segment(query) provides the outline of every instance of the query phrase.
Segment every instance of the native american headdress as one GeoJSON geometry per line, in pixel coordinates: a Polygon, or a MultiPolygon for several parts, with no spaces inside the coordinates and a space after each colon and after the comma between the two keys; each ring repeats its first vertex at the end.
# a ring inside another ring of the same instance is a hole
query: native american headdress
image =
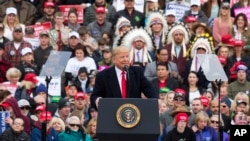
{"type": "Polygon", "coordinates": [[[133,57],[135,49],[133,46],[133,42],[139,38],[144,41],[145,46],[144,48],[143,59],[143,63],[153,62],[152,61],[152,60],[148,53],[148,51],[154,52],[155,50],[155,46],[152,37],[145,29],[141,28],[140,28],[134,27],[136,28],[132,28],[123,35],[118,42],[118,46],[124,46],[129,48],[130,50],[130,62],[133,62],[133,57]]]}
{"type": "Polygon", "coordinates": [[[131,26],[131,25],[130,21],[126,18],[124,17],[120,17],[117,22],[115,27],[116,31],[115,29],[115,34],[116,36],[120,36],[119,32],[120,28],[122,28],[124,26],[131,26]]]}
{"type": "Polygon", "coordinates": [[[187,27],[183,24],[185,23],[176,23],[168,30],[167,35],[166,45],[167,44],[171,44],[172,42],[171,57],[172,59],[174,55],[175,57],[176,55],[175,48],[175,44],[174,39],[173,37],[176,32],[179,32],[183,34],[184,35],[183,40],[181,46],[182,44],[183,53],[183,57],[186,57],[186,52],[187,50],[186,45],[189,41],[189,37],[190,39],[187,27]]]}
{"type": "Polygon", "coordinates": [[[192,41],[188,52],[188,56],[191,56],[189,57],[194,59],[193,60],[191,67],[192,72],[193,71],[197,71],[198,70],[194,67],[197,65],[197,56],[196,58],[197,50],[198,48],[202,48],[205,49],[206,53],[204,54],[214,54],[214,44],[213,37],[208,34],[209,33],[203,33],[205,34],[198,35],[198,36],[194,38],[193,43],[192,41]]]}
{"type": "Polygon", "coordinates": [[[149,13],[145,27],[145,28],[150,35],[153,35],[151,27],[153,24],[158,23],[162,24],[163,28],[162,31],[162,35],[161,42],[164,43],[165,43],[166,37],[165,38],[168,27],[166,20],[164,16],[164,15],[163,11],[159,10],[154,10],[149,13]]]}

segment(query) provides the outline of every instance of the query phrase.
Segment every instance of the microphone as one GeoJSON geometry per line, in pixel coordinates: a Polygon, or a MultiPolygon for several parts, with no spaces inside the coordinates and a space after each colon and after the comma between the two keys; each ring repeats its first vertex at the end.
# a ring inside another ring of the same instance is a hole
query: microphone
{"type": "Polygon", "coordinates": [[[124,66],[124,71],[128,72],[129,70],[129,66],[127,65],[124,66]]]}

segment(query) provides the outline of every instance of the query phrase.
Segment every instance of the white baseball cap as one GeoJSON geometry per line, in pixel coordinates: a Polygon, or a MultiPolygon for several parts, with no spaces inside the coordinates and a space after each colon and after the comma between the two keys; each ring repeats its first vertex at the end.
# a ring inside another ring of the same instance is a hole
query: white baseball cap
{"type": "Polygon", "coordinates": [[[78,40],[80,38],[79,33],[75,31],[71,31],[69,34],[69,38],[73,37],[73,36],[77,38],[78,40]]]}
{"type": "Polygon", "coordinates": [[[25,99],[20,99],[18,102],[18,107],[22,107],[27,106],[31,107],[29,102],[25,99]]]}
{"type": "Polygon", "coordinates": [[[176,10],[174,9],[167,9],[165,12],[165,16],[167,16],[171,15],[176,16],[176,10]]]}
{"type": "Polygon", "coordinates": [[[32,49],[28,47],[26,47],[22,49],[21,52],[22,57],[23,56],[28,53],[32,53],[32,49]]]}
{"type": "Polygon", "coordinates": [[[195,5],[200,6],[201,4],[200,0],[191,0],[191,2],[190,6],[191,6],[195,5]]]}
{"type": "Polygon", "coordinates": [[[17,15],[17,11],[16,8],[12,7],[10,7],[6,9],[6,15],[10,14],[14,14],[17,15]]]}

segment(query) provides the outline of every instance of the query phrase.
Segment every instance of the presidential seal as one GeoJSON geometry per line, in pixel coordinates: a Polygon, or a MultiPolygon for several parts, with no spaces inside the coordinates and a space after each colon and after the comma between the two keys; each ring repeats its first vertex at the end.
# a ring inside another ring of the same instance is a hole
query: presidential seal
{"type": "Polygon", "coordinates": [[[123,104],[123,105],[119,107],[116,113],[116,117],[117,121],[119,124],[121,126],[125,128],[132,128],[136,126],[139,122],[141,117],[139,109],[134,105],[132,104],[123,104]]]}

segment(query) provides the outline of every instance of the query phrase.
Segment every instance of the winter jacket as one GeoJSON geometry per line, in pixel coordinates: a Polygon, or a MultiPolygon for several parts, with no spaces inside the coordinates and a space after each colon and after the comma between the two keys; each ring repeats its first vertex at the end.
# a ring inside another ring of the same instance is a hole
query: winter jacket
{"type": "Polygon", "coordinates": [[[9,128],[5,130],[0,136],[0,140],[3,141],[30,141],[30,137],[29,136],[26,132],[22,131],[19,133],[15,133],[12,128],[9,128]]]}
{"type": "Polygon", "coordinates": [[[212,141],[218,141],[218,134],[215,130],[215,129],[209,126],[207,126],[201,131],[199,130],[195,132],[196,137],[196,141],[203,141],[207,140],[212,141]]]}
{"type": "Polygon", "coordinates": [[[187,127],[185,128],[183,133],[180,133],[178,132],[176,127],[172,129],[167,135],[164,139],[164,141],[180,141],[181,139],[187,141],[196,141],[195,138],[195,134],[191,128],[187,127]]]}
{"type": "MultiPolygon", "coordinates": [[[[41,136],[42,126],[40,122],[38,121],[33,124],[34,126],[30,135],[30,137],[31,141],[41,141],[41,136]]],[[[47,131],[46,136],[47,134],[46,141],[59,141],[58,134],[53,128],[51,128],[47,131]]]]}
{"type": "Polygon", "coordinates": [[[60,141],[72,141],[70,140],[75,141],[92,141],[91,137],[87,134],[84,133],[83,130],[78,130],[77,132],[73,131],[68,128],[65,128],[67,129],[63,132],[59,134],[59,137],[60,141]]]}

